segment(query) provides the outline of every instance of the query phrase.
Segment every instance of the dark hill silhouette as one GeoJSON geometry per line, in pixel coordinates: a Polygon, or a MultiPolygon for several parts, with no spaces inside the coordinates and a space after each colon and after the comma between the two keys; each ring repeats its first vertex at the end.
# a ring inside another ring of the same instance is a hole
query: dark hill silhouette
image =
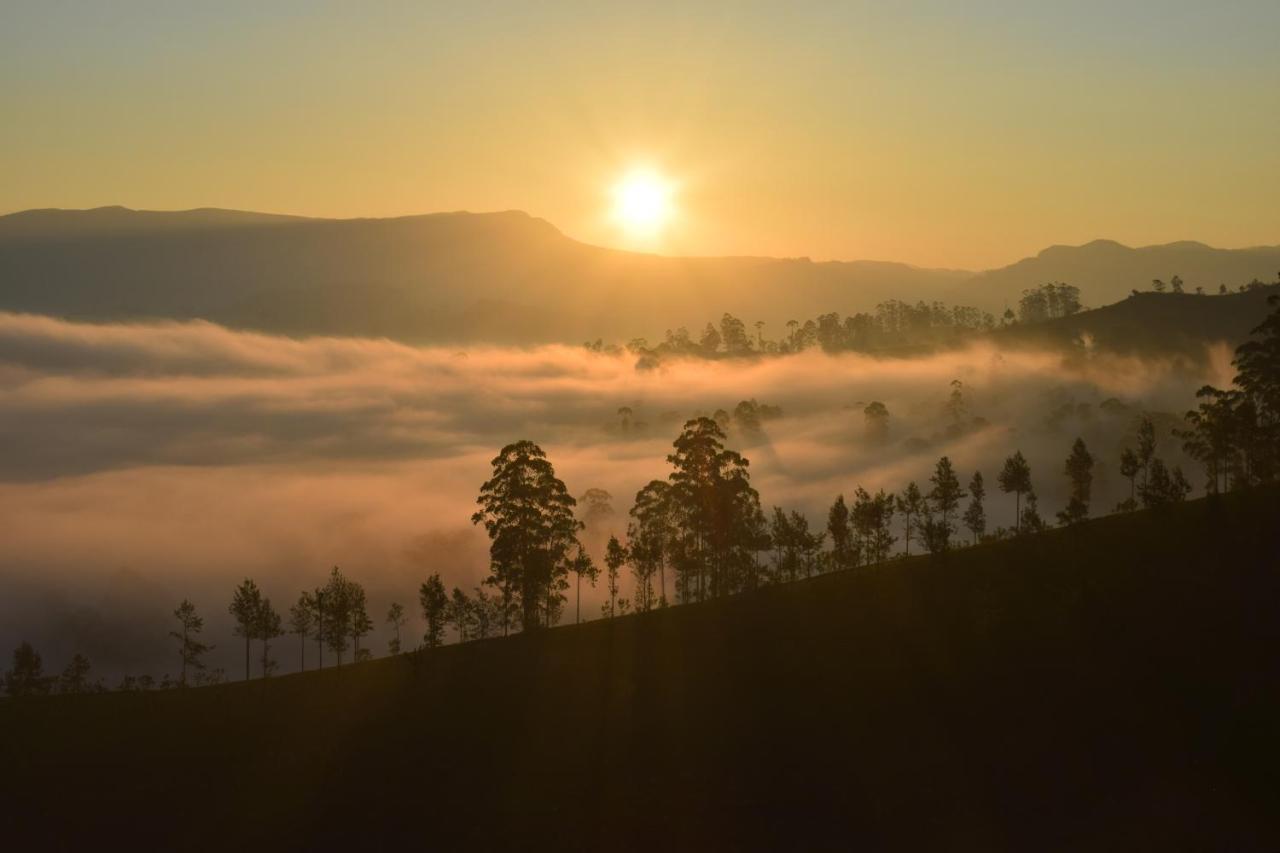
{"type": "Polygon", "coordinates": [[[1068,349],[1086,346],[1121,354],[1182,356],[1202,359],[1209,344],[1224,343],[1233,348],[1244,342],[1268,312],[1267,297],[1280,291],[1280,285],[1273,284],[1224,295],[1211,295],[1144,292],[1133,294],[1119,303],[1040,323],[1014,326],[994,331],[991,336],[1000,344],[1048,345],[1068,349]]]}
{"type": "Polygon", "coordinates": [[[258,682],[178,691],[0,701],[0,799],[7,813],[5,840],[16,849],[81,849],[110,838],[143,837],[156,849],[456,849],[1188,849],[1275,850],[1279,697],[1280,493],[1270,489],[1101,519],[1074,528],[775,587],[729,599],[258,682]]]}
{"type": "Polygon", "coordinates": [[[692,330],[728,311],[750,323],[762,318],[777,335],[786,321],[825,311],[868,311],[883,299],[945,300],[998,312],[1016,301],[1022,290],[1055,279],[1079,285],[1087,304],[1102,305],[1158,278],[1180,274],[1190,285],[1236,284],[1280,270],[1280,249],[1219,250],[1188,243],[1134,250],[1101,241],[1077,248],[1055,247],[1004,269],[976,274],[873,261],[813,262],[807,259],[665,257],[595,247],[570,239],[548,223],[521,213],[447,213],[384,219],[315,219],[209,209],[175,212],[134,211],[116,207],[84,211],[36,210],[0,217],[0,309],[91,320],[201,318],[234,327],[284,333],[383,336],[414,342],[578,343],[587,338],[624,341],[635,336],[659,338],[665,329],[686,325],[692,330]]]}

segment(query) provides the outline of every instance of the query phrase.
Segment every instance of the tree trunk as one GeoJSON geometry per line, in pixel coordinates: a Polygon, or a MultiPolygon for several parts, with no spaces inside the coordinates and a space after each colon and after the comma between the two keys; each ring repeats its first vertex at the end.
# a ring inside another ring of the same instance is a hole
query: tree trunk
{"type": "Polygon", "coordinates": [[[1015,532],[1020,533],[1020,524],[1021,520],[1020,507],[1020,503],[1021,491],[1014,492],[1016,496],[1015,511],[1016,516],[1015,521],[1015,532]]]}
{"type": "Polygon", "coordinates": [[[250,646],[251,638],[246,630],[245,663],[245,680],[248,681],[250,677],[250,646]]]}

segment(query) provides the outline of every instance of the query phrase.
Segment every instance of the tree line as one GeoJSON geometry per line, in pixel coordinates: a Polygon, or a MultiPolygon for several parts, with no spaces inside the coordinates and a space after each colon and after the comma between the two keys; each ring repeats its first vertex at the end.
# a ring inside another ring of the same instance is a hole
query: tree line
{"type": "MultiPolygon", "coordinates": [[[[829,507],[824,530],[814,529],[805,514],[776,507],[767,515],[750,480],[748,458],[725,446],[726,432],[713,417],[687,420],[667,457],[669,475],[645,484],[634,496],[624,537],[610,536],[605,549],[605,617],[728,596],[829,571],[854,569],[887,561],[899,540],[908,556],[914,543],[929,553],[1042,531],[1053,524],[1041,515],[1030,465],[1019,449],[1006,458],[994,480],[1001,492],[1015,496],[1011,524],[990,529],[983,472],[972,471],[965,487],[949,456],[939,457],[925,487],[911,481],[898,494],[855,487],[849,500],[841,493],[829,507]],[[631,575],[631,596],[622,596],[624,570],[631,575]]],[[[581,621],[581,584],[596,585],[602,574],[579,540],[585,525],[575,512],[578,506],[542,449],[528,440],[505,446],[491,462],[491,477],[481,487],[473,519],[489,536],[489,575],[471,592],[447,589],[437,572],[421,584],[418,602],[426,629],[415,650],[438,647],[451,626],[461,641],[539,630],[559,623],[573,589],[576,621],[581,621]]],[[[1230,389],[1201,388],[1199,408],[1186,413],[1186,428],[1174,430],[1189,454],[1204,464],[1208,495],[1275,481],[1280,450],[1280,296],[1268,301],[1276,307],[1237,350],[1233,363],[1238,372],[1230,389]]],[[[275,670],[271,644],[286,634],[297,635],[300,670],[306,668],[307,642],[315,640],[316,666],[322,667],[326,648],[339,666],[349,650],[355,662],[372,656],[360,642],[373,628],[363,587],[334,567],[324,585],[302,593],[286,615],[280,614],[251,578],[234,588],[228,609],[244,647],[244,678],[250,679],[255,658],[263,679],[275,670]]],[[[1138,423],[1135,446],[1120,451],[1120,472],[1129,481],[1130,495],[1116,509],[1156,508],[1184,501],[1193,489],[1179,467],[1170,467],[1157,454],[1156,426],[1146,415],[1138,423]]],[[[220,670],[206,673],[202,618],[188,599],[173,611],[178,679],[126,679],[121,690],[214,683],[226,677],[220,670]]],[[[77,693],[106,688],[89,680],[90,661],[78,653],[59,676],[45,675],[41,657],[29,643],[19,645],[3,681],[10,696],[55,692],[77,693]]],[[[1094,457],[1080,437],[1075,439],[1060,469],[1068,484],[1068,501],[1055,517],[1064,527],[1083,523],[1091,516],[1094,457]]],[[[384,619],[394,632],[387,651],[402,654],[403,605],[392,603],[384,619]]],[[[588,517],[609,515],[611,497],[601,489],[583,495],[588,517]]]]}

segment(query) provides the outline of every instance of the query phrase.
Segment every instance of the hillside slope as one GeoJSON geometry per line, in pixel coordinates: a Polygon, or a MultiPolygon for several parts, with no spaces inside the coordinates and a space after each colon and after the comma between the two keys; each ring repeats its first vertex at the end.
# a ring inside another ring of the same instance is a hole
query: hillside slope
{"type": "Polygon", "coordinates": [[[1134,294],[1119,302],[1066,317],[1035,324],[1012,326],[994,331],[991,336],[997,343],[1038,347],[1075,348],[1087,341],[1089,347],[1121,354],[1202,358],[1208,345],[1221,342],[1233,348],[1249,339],[1251,331],[1259,325],[1269,312],[1268,298],[1280,292],[1280,285],[1272,284],[1246,291],[1217,295],[1180,294],[1145,292],[1134,294]]]}
{"type": "Polygon", "coordinates": [[[733,599],[260,682],[186,691],[0,703],[0,759],[10,841],[32,837],[46,847],[130,836],[160,848],[384,849],[405,844],[441,849],[847,849],[854,846],[966,849],[1275,849],[1274,805],[1279,795],[1280,636],[1280,493],[1272,490],[1097,521],[1080,528],[777,587],[733,599]]]}

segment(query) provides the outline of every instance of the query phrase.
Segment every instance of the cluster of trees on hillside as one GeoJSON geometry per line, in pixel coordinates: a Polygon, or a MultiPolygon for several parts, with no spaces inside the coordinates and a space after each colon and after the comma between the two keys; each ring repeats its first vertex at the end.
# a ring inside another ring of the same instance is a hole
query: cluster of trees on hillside
{"type": "MultiPolygon", "coordinates": [[[[1011,524],[990,529],[985,503],[988,481],[976,470],[964,484],[948,456],[939,457],[925,487],[911,481],[898,493],[854,488],[851,501],[839,494],[828,510],[824,530],[815,529],[804,514],[775,507],[767,514],[750,479],[748,458],[725,446],[726,432],[716,418],[698,417],[686,422],[668,457],[669,476],[649,482],[635,494],[624,536],[610,536],[605,551],[605,617],[727,596],[828,571],[847,570],[887,561],[898,541],[908,556],[914,543],[928,553],[1042,531],[1053,524],[1041,515],[1030,465],[1019,449],[1009,455],[996,475],[998,489],[1015,497],[1011,524]],[[622,596],[624,570],[631,575],[631,596],[622,596]]],[[[420,585],[419,602],[426,630],[418,649],[440,646],[450,626],[462,641],[550,627],[560,621],[571,589],[576,593],[575,619],[581,620],[581,584],[594,585],[603,575],[579,540],[587,521],[611,517],[610,494],[596,488],[583,495],[583,515],[542,449],[530,441],[520,441],[503,448],[492,461],[492,476],[481,487],[473,520],[490,538],[490,575],[469,594],[456,587],[448,594],[438,573],[420,585]]],[[[1268,300],[1276,307],[1235,354],[1236,375],[1232,389],[1203,388],[1200,407],[1186,414],[1186,428],[1175,430],[1190,455],[1204,464],[1208,494],[1275,481],[1280,472],[1280,295],[1268,300]]],[[[285,620],[251,578],[234,589],[229,609],[245,648],[245,679],[250,678],[254,641],[262,678],[273,672],[272,643],[287,632],[297,635],[300,668],[305,670],[307,641],[314,638],[320,667],[326,647],[340,666],[348,649],[357,662],[371,655],[360,643],[372,630],[364,588],[334,567],[324,585],[301,593],[285,620]]],[[[1185,500],[1193,489],[1180,468],[1168,466],[1157,454],[1156,428],[1148,415],[1138,422],[1136,446],[1120,451],[1120,472],[1129,480],[1130,496],[1115,509],[1159,508],[1185,500]]],[[[203,617],[184,599],[173,613],[178,679],[126,678],[121,690],[217,683],[226,677],[220,670],[206,673],[203,617]]],[[[78,653],[58,676],[44,674],[42,658],[28,642],[19,645],[3,681],[9,696],[106,689],[89,679],[90,661],[78,653]]],[[[1091,516],[1094,458],[1084,441],[1076,437],[1061,467],[1069,498],[1055,518],[1063,526],[1079,525],[1091,516]]],[[[400,654],[405,609],[393,602],[385,618],[395,633],[388,652],[400,654]]],[[[872,403],[865,410],[869,430],[888,416],[882,404],[872,403]]],[[[957,384],[951,400],[961,406],[957,384]]]]}
{"type": "MultiPolygon", "coordinates": [[[[791,354],[819,348],[826,352],[875,352],[883,349],[950,343],[995,327],[995,318],[990,314],[969,306],[948,306],[939,301],[910,303],[890,299],[878,304],[872,313],[861,312],[843,317],[834,311],[805,321],[790,320],[785,323],[786,333],[776,339],[765,337],[766,322],[761,320],[753,323],[753,331],[740,319],[726,312],[717,323],[708,322],[696,337],[685,327],[667,331],[663,340],[654,344],[643,338],[632,339],[625,349],[640,358],[640,366],[652,366],[664,357],[725,358],[791,354]]],[[[597,340],[583,345],[589,350],[597,352],[621,352],[621,348],[597,340]]]]}
{"type": "MultiPolygon", "coordinates": [[[[1162,279],[1152,279],[1150,292],[1181,294],[1186,292],[1183,280],[1175,273],[1167,283],[1162,279]]],[[[1238,287],[1236,292],[1245,292],[1257,290],[1268,286],[1268,284],[1255,278],[1249,282],[1238,287]]],[[[1221,283],[1217,289],[1217,295],[1226,295],[1231,292],[1225,283],[1221,283]]],[[[1198,295],[1205,295],[1205,290],[1203,286],[1195,286],[1194,293],[1198,295]]],[[[1142,291],[1135,289],[1131,292],[1136,295],[1142,291]]],[[[1280,283],[1280,274],[1277,274],[1277,283],[1280,283]]]]}

